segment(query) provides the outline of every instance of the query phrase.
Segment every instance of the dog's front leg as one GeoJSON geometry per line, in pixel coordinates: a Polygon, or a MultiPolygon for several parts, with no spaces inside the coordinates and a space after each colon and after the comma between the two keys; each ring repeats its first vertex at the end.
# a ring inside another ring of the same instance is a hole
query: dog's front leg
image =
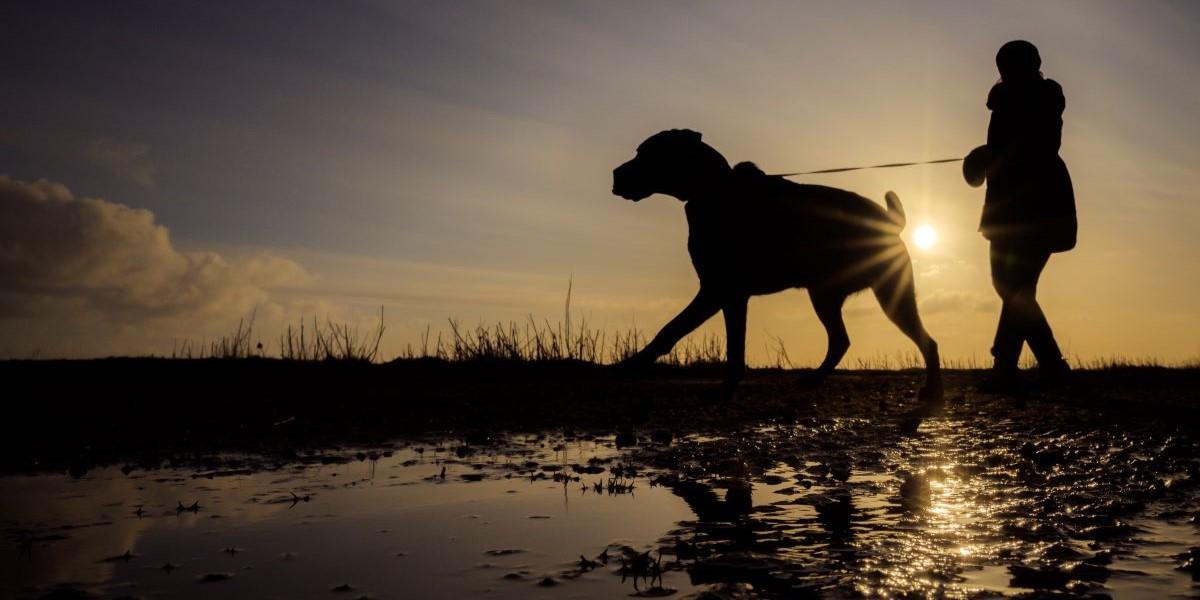
{"type": "Polygon", "coordinates": [[[724,385],[727,391],[731,392],[744,376],[745,366],[745,343],[748,297],[726,297],[721,305],[725,321],[727,348],[727,361],[724,385]]]}
{"type": "Polygon", "coordinates": [[[666,325],[662,329],[646,347],[621,362],[626,365],[637,365],[653,363],[657,358],[669,352],[679,340],[701,325],[715,314],[722,307],[717,299],[702,287],[693,300],[673,319],[666,325]]]}

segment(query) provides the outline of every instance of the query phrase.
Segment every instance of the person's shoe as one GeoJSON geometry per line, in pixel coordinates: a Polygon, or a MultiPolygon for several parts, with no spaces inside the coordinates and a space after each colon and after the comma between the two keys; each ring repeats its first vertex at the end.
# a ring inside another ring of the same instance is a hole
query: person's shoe
{"type": "Polygon", "coordinates": [[[1024,387],[1019,376],[1019,372],[1016,368],[1004,367],[993,367],[985,377],[975,386],[978,392],[986,394],[1012,394],[1024,391],[1024,387]]]}
{"type": "Polygon", "coordinates": [[[1041,388],[1061,385],[1070,381],[1071,369],[1067,362],[1061,358],[1056,361],[1050,361],[1045,364],[1039,364],[1036,385],[1041,388]]]}

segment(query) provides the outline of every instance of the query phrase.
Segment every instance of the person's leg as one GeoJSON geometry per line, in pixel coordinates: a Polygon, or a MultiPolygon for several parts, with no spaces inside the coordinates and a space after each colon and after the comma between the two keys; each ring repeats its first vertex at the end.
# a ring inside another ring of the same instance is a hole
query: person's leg
{"type": "Polygon", "coordinates": [[[993,285],[1002,302],[1001,311],[991,352],[994,358],[993,372],[997,374],[1015,374],[1020,353],[1024,341],[1018,306],[1013,302],[1013,298],[1020,284],[1017,264],[1018,254],[1009,246],[993,242],[990,249],[990,262],[993,285]]]}
{"type": "Polygon", "coordinates": [[[1036,298],[1037,284],[1050,256],[1048,252],[1026,254],[1019,262],[1021,271],[1016,278],[1019,283],[1018,290],[1014,295],[1015,306],[1019,310],[1023,336],[1037,360],[1039,369],[1039,377],[1043,379],[1052,379],[1060,377],[1069,370],[1049,324],[1036,298]]]}

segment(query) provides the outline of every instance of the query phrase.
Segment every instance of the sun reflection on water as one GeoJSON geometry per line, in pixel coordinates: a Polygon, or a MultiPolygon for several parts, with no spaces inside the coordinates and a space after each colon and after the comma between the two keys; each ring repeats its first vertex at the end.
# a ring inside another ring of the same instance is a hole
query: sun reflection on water
{"type": "Polygon", "coordinates": [[[963,574],[978,569],[998,552],[981,533],[978,525],[989,520],[992,512],[977,492],[959,458],[962,453],[956,427],[948,419],[932,419],[923,423],[917,433],[899,444],[892,458],[901,466],[899,479],[889,490],[889,511],[895,523],[870,546],[865,563],[866,581],[857,586],[859,592],[870,597],[888,598],[896,595],[934,593],[943,598],[968,597],[972,592],[963,574]]]}
{"type": "Polygon", "coordinates": [[[1060,416],[1049,426],[1035,420],[1052,409],[1012,418],[979,419],[977,404],[926,418],[914,429],[880,418],[817,417],[724,431],[685,433],[664,444],[644,439],[633,449],[618,449],[613,435],[566,439],[562,434],[500,437],[493,447],[400,445],[379,459],[367,455],[311,456],[303,464],[229,470],[221,476],[169,468],[148,472],[107,469],[69,483],[50,476],[0,479],[5,514],[18,527],[50,531],[38,515],[52,496],[60,509],[79,508],[56,519],[101,526],[70,531],[67,538],[29,538],[32,554],[4,564],[10,581],[53,583],[62,579],[154,585],[159,590],[207,592],[193,584],[200,573],[253,562],[257,568],[220,584],[233,597],[252,597],[251,588],[268,580],[282,592],[313,591],[334,573],[350,575],[363,588],[389,589],[399,572],[431,586],[420,594],[458,597],[468,592],[524,598],[546,576],[571,587],[569,596],[605,597],[630,591],[620,561],[597,569],[581,553],[607,547],[630,558],[650,550],[679,594],[713,587],[750,585],[786,598],[801,594],[880,598],[978,598],[1052,588],[1069,598],[1107,592],[1120,597],[1164,597],[1167,591],[1200,589],[1176,569],[1176,557],[1193,545],[1200,486],[1192,439],[1155,430],[1064,428],[1060,416]],[[353,539],[358,564],[314,561],[337,539],[353,539]],[[600,495],[605,480],[637,482],[636,492],[600,495]],[[179,499],[202,499],[200,515],[177,508],[179,499]],[[215,547],[212,535],[240,549],[235,557],[215,547]],[[173,578],[156,566],[166,560],[183,571],[173,578]]]}

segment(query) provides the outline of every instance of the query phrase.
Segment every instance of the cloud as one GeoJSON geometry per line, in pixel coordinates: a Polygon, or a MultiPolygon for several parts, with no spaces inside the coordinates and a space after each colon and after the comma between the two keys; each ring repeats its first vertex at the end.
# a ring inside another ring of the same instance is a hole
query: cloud
{"type": "Polygon", "coordinates": [[[68,311],[85,311],[117,324],[139,324],[156,319],[212,320],[244,314],[268,299],[270,289],[301,285],[311,279],[304,269],[292,260],[267,254],[246,258],[230,258],[214,252],[183,252],[173,245],[166,227],[156,222],[152,212],[101,199],[74,196],[66,186],[51,181],[24,182],[0,176],[0,318],[47,316],[68,311]]]}
{"type": "Polygon", "coordinates": [[[149,158],[149,145],[138,142],[125,141],[105,138],[91,141],[83,147],[84,158],[118,178],[135,183],[146,189],[153,190],[156,186],[156,168],[149,158]]]}
{"type": "Polygon", "coordinates": [[[998,309],[998,300],[994,297],[971,291],[958,291],[936,290],[931,293],[918,296],[919,311],[923,315],[929,315],[944,312],[990,312],[998,309]]]}

